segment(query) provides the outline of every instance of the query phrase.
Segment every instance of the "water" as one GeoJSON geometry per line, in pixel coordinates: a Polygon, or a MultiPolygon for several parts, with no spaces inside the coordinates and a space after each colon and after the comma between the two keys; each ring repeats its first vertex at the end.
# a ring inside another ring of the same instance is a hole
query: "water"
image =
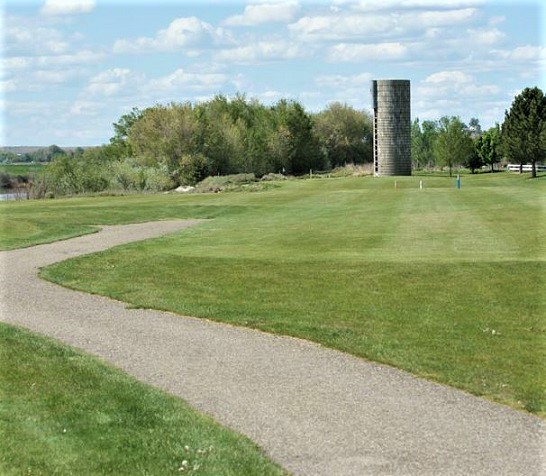
{"type": "Polygon", "coordinates": [[[0,193],[0,201],[17,200],[27,199],[29,195],[25,192],[20,192],[18,193],[0,193]]]}

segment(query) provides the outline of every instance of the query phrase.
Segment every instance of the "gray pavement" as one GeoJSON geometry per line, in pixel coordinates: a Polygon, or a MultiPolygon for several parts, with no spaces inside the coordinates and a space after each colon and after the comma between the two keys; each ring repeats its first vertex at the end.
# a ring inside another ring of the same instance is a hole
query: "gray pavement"
{"type": "Polygon", "coordinates": [[[38,268],[70,257],[101,250],[124,243],[175,232],[195,223],[191,221],[164,221],[124,226],[107,226],[99,233],[46,245],[0,253],[0,320],[48,335],[101,357],[141,380],[178,396],[222,423],[250,437],[286,469],[298,475],[343,475],[546,475],[546,426],[543,420],[410,375],[392,368],[372,363],[304,341],[158,311],[129,309],[121,302],[69,290],[36,278],[38,268]]]}

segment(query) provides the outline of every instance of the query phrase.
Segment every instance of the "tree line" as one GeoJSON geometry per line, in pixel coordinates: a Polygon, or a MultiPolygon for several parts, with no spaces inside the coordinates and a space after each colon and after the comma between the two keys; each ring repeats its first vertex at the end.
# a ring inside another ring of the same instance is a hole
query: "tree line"
{"type": "MultiPolygon", "coordinates": [[[[315,171],[326,171],[348,164],[368,163],[373,161],[373,119],[370,113],[357,110],[346,104],[333,103],[320,113],[308,113],[299,102],[284,99],[270,107],[241,95],[230,98],[220,95],[196,105],[188,102],[153,106],[142,110],[134,108],[113,124],[114,134],[109,143],[99,147],[77,150],[56,155],[35,181],[35,196],[41,196],[96,192],[115,189],[145,191],[168,190],[179,185],[193,185],[209,176],[236,174],[253,174],[259,177],[269,174],[300,175],[315,171]]],[[[472,118],[468,126],[458,117],[445,116],[436,121],[413,121],[411,131],[411,150],[414,169],[445,167],[451,172],[454,167],[464,166],[474,172],[486,164],[492,172],[502,158],[522,164],[530,162],[534,165],[545,159],[546,141],[546,100],[541,90],[535,87],[526,89],[516,97],[502,124],[481,132],[478,119],[472,118]]]]}
{"type": "Polygon", "coordinates": [[[35,195],[40,196],[96,192],[113,189],[145,191],[165,190],[181,185],[193,185],[209,176],[236,174],[253,174],[259,177],[269,174],[300,175],[315,171],[324,171],[350,163],[355,164],[367,163],[373,161],[372,138],[373,121],[370,114],[340,103],[330,104],[325,110],[315,114],[308,113],[299,102],[282,99],[271,107],[239,94],[232,99],[219,95],[210,100],[196,104],[182,103],[159,104],[142,110],[134,108],[113,124],[114,134],[109,143],[99,147],[87,149],[55,158],[35,181],[35,195]]]}
{"type": "Polygon", "coordinates": [[[439,166],[448,166],[450,173],[455,166],[464,166],[474,172],[483,166],[488,166],[493,173],[495,165],[505,159],[520,165],[520,173],[524,164],[530,163],[532,167],[532,177],[536,177],[536,164],[546,160],[546,97],[538,87],[525,89],[514,98],[510,109],[506,111],[502,125],[498,124],[483,132],[479,126],[479,119],[473,118],[467,127],[458,117],[443,117],[437,121],[425,121],[421,124],[417,118],[412,124],[411,137],[412,162],[415,169],[439,166]]]}

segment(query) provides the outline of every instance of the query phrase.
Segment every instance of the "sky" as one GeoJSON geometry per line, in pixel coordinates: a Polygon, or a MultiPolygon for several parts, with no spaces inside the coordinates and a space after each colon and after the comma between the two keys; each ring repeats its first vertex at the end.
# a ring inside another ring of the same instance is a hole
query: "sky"
{"type": "Polygon", "coordinates": [[[412,119],[436,120],[443,116],[458,116],[465,122],[476,117],[484,129],[501,123],[515,96],[525,88],[537,86],[546,92],[546,44],[544,30],[546,11],[541,1],[459,0],[338,0],[322,1],[288,0],[175,1],[69,0],[0,0],[1,63],[0,70],[0,146],[32,145],[89,146],[107,143],[113,134],[112,124],[134,107],[142,109],[158,104],[205,101],[220,93],[230,98],[239,92],[270,106],[282,98],[300,101],[309,112],[319,112],[335,101],[371,112],[370,80],[376,79],[410,79],[412,119]]]}

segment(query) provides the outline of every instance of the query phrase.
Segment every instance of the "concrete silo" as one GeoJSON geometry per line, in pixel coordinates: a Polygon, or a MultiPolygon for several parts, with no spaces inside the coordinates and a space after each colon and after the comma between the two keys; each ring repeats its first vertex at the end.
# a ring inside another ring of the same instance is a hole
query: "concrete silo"
{"type": "Polygon", "coordinates": [[[374,174],[386,176],[411,175],[411,122],[410,99],[410,80],[373,80],[372,85],[372,98],[374,113],[374,174]]]}

